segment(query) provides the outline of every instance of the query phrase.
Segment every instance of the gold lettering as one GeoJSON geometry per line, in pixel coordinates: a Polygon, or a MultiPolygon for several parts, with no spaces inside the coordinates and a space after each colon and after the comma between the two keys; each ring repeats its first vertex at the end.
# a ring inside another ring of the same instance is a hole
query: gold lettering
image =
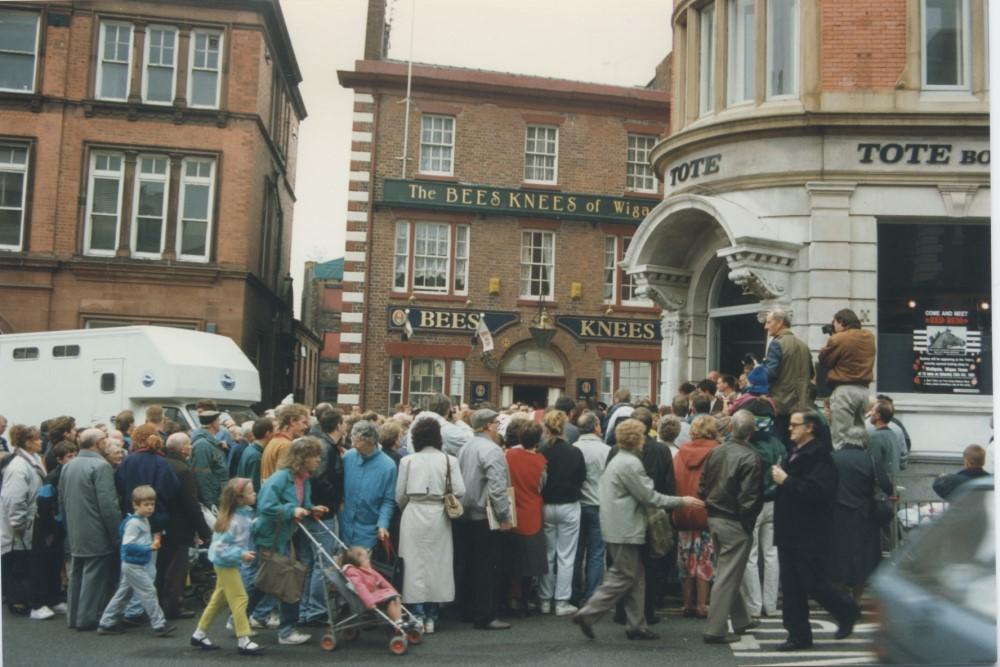
{"type": "Polygon", "coordinates": [[[613,335],[617,338],[627,338],[627,328],[626,323],[620,322],[614,322],[614,328],[615,334],[613,335]]]}
{"type": "Polygon", "coordinates": [[[477,328],[480,320],[480,315],[476,313],[468,314],[468,328],[473,329],[477,328]]]}
{"type": "Polygon", "coordinates": [[[644,337],[649,340],[655,339],[656,335],[654,325],[651,323],[647,323],[643,325],[644,333],[644,337]]]}
{"type": "Polygon", "coordinates": [[[597,335],[593,329],[594,321],[588,320],[581,320],[580,329],[581,327],[581,337],[595,336],[597,335]]]}
{"type": "Polygon", "coordinates": [[[599,334],[604,337],[614,337],[612,329],[612,323],[602,321],[597,323],[599,334]]]}
{"type": "Polygon", "coordinates": [[[549,210],[549,203],[550,195],[546,194],[540,194],[538,198],[538,208],[544,210],[549,210]]]}
{"type": "Polygon", "coordinates": [[[614,200],[613,204],[616,214],[622,214],[625,208],[625,202],[618,200],[614,200]]]}
{"type": "Polygon", "coordinates": [[[417,198],[419,185],[415,184],[411,184],[407,187],[409,187],[409,198],[417,198]]]}
{"type": "Polygon", "coordinates": [[[533,209],[536,205],[535,201],[535,197],[533,193],[523,193],[524,203],[524,207],[533,209]]]}
{"type": "Polygon", "coordinates": [[[520,200],[521,193],[515,192],[509,192],[509,208],[522,208],[522,204],[520,200]]]}
{"type": "Polygon", "coordinates": [[[472,197],[472,191],[466,188],[462,188],[462,203],[470,206],[473,202],[472,197]]]}
{"type": "Polygon", "coordinates": [[[500,193],[496,191],[491,192],[490,202],[491,206],[495,207],[499,207],[501,205],[502,201],[500,193]]]}
{"type": "Polygon", "coordinates": [[[434,327],[434,311],[424,310],[420,312],[420,327],[427,328],[434,327]]]}
{"type": "Polygon", "coordinates": [[[477,189],[476,194],[476,206],[486,206],[486,199],[487,191],[482,189],[477,189]]]}
{"type": "Polygon", "coordinates": [[[639,338],[640,328],[640,323],[634,322],[629,324],[629,331],[628,336],[630,339],[635,338],[639,338]]]}
{"type": "Polygon", "coordinates": [[[563,212],[563,201],[564,197],[561,195],[553,195],[553,210],[557,212],[563,212]]]}
{"type": "Polygon", "coordinates": [[[458,193],[455,187],[450,186],[446,188],[446,203],[456,203],[458,200],[458,193]]]}
{"type": "Polygon", "coordinates": [[[576,211],[577,207],[577,202],[575,196],[570,196],[567,200],[567,211],[572,213],[576,211]]]}
{"type": "Polygon", "coordinates": [[[460,329],[463,328],[468,328],[467,317],[466,313],[458,313],[454,315],[453,320],[452,328],[460,329]]]}

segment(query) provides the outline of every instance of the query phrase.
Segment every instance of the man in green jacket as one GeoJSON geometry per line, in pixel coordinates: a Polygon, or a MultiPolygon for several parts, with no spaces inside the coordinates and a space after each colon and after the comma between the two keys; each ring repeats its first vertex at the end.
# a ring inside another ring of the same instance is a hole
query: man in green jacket
{"type": "Polygon", "coordinates": [[[809,407],[807,390],[814,373],[811,353],[807,345],[795,336],[791,330],[791,316],[782,309],[774,309],[767,314],[764,325],[765,330],[772,339],[767,348],[764,364],[767,370],[770,394],[777,407],[777,413],[775,417],[775,433],[786,445],[790,445],[788,426],[790,413],[795,409],[809,407]]]}
{"type": "Polygon", "coordinates": [[[222,447],[222,443],[215,438],[220,428],[220,413],[216,411],[202,411],[198,416],[201,426],[192,433],[193,448],[191,458],[191,464],[198,493],[199,502],[208,507],[218,505],[222,490],[228,480],[228,470],[226,453],[222,447]]]}

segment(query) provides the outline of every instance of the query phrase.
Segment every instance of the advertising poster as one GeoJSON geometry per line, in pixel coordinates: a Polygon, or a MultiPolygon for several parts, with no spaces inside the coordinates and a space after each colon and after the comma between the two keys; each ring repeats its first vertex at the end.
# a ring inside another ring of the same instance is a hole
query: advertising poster
{"type": "Polygon", "coordinates": [[[981,394],[980,368],[982,364],[981,343],[981,334],[976,325],[976,312],[964,310],[925,310],[913,332],[913,383],[915,391],[926,393],[981,394]]]}

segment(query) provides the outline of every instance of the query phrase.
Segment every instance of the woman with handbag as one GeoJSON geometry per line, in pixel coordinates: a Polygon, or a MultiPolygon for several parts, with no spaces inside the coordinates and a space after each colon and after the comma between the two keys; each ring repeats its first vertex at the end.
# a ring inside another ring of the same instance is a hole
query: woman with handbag
{"type": "Polygon", "coordinates": [[[414,453],[402,459],[399,466],[395,498],[402,511],[400,530],[399,553],[405,563],[403,578],[403,601],[413,613],[423,619],[425,633],[433,633],[440,604],[453,601],[455,597],[451,519],[460,517],[463,509],[459,500],[466,491],[456,457],[443,454],[440,426],[435,419],[418,420],[408,433],[414,453]]]}
{"type": "Polygon", "coordinates": [[[299,612],[299,600],[303,592],[306,567],[296,560],[292,545],[298,521],[312,514],[320,517],[330,511],[325,506],[313,506],[311,499],[310,475],[319,467],[321,458],[321,443],[315,437],[303,437],[294,441],[279,465],[279,469],[264,482],[257,498],[258,516],[254,531],[258,568],[254,585],[249,594],[248,614],[269,592],[280,600],[279,644],[300,644],[310,640],[310,635],[298,632],[296,628],[299,612]]]}
{"type": "Polygon", "coordinates": [[[875,518],[872,505],[875,489],[879,489],[889,496],[893,493],[887,472],[876,464],[866,446],[867,436],[865,429],[859,426],[852,426],[845,431],[845,440],[840,449],[833,452],[832,456],[838,472],[838,484],[831,525],[829,572],[831,583],[854,596],[855,601],[860,601],[867,580],[881,559],[880,538],[880,526],[875,518]]]}

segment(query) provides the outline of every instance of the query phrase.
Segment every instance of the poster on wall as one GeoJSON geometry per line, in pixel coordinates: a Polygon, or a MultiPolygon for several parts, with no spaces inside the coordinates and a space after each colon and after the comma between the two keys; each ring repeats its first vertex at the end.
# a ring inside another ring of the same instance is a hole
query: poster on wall
{"type": "Polygon", "coordinates": [[[976,312],[964,310],[925,310],[921,315],[913,334],[913,383],[915,391],[926,393],[981,394],[980,370],[982,363],[981,334],[976,325],[976,312]]]}

